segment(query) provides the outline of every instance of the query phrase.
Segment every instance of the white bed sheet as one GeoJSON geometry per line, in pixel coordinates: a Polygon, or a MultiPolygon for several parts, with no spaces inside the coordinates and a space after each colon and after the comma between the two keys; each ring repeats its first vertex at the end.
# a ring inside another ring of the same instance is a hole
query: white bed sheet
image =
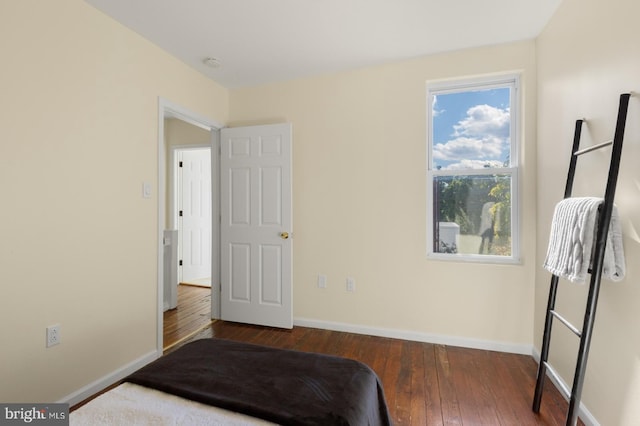
{"type": "Polygon", "coordinates": [[[93,426],[108,425],[151,425],[155,426],[184,425],[194,426],[208,425],[242,426],[271,425],[275,424],[256,418],[200,403],[152,389],[130,383],[125,382],[70,413],[70,425],[89,425],[93,426]]]}

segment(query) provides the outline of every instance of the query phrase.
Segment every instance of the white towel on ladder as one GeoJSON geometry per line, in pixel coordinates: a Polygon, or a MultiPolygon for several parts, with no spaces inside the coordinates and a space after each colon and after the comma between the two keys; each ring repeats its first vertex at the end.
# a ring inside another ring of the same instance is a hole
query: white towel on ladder
{"type": "MultiPolygon", "coordinates": [[[[595,236],[598,207],[602,202],[602,198],[586,197],[566,198],[555,206],[547,255],[543,267],[555,275],[579,283],[584,283],[588,272],[595,236]]],[[[617,210],[614,205],[607,238],[603,270],[603,277],[613,281],[621,281],[625,274],[625,265],[622,241],[622,234],[617,210]]]]}

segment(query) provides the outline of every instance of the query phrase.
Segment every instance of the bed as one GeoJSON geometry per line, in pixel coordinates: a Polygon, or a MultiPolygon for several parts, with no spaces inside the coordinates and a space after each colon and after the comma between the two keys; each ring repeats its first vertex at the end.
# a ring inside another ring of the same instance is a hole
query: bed
{"type": "Polygon", "coordinates": [[[194,341],[151,363],[127,377],[122,384],[71,413],[71,425],[130,424],[178,424],[263,425],[267,424],[298,425],[391,425],[382,387],[377,375],[366,365],[355,360],[327,355],[279,349],[215,338],[194,341]]]}

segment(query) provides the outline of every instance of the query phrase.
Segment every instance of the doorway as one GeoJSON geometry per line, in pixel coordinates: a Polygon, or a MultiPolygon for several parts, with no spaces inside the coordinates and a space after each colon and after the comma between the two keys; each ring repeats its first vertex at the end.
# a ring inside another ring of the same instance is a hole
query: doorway
{"type": "MultiPolygon", "coordinates": [[[[210,278],[210,288],[206,289],[212,295],[219,295],[219,264],[218,243],[219,239],[218,222],[212,218],[218,216],[219,207],[217,175],[219,132],[221,125],[210,119],[203,117],[160,97],[159,101],[158,132],[158,272],[157,352],[160,357],[164,347],[164,290],[167,285],[175,285],[174,290],[182,278],[178,278],[175,282],[165,283],[164,252],[166,241],[163,237],[165,229],[177,229],[180,221],[180,201],[177,197],[177,174],[176,168],[178,152],[197,151],[206,150],[209,156],[208,171],[201,171],[200,175],[208,173],[208,178],[200,176],[200,185],[208,185],[209,189],[203,188],[198,192],[209,195],[204,200],[200,196],[200,201],[208,212],[209,227],[198,225],[202,230],[199,237],[193,237],[194,232],[188,237],[190,254],[194,263],[202,264],[196,278],[210,278]],[[191,253],[194,246],[198,246],[196,252],[191,253]],[[209,270],[204,274],[202,270],[209,270]]],[[[209,297],[210,312],[204,320],[207,324],[212,318],[219,318],[219,297],[209,297]]],[[[197,156],[201,158],[204,154],[200,152],[197,156]]],[[[178,265],[178,271],[185,274],[178,265]]],[[[186,209],[182,208],[184,217],[186,209]]]]}
{"type": "MultiPolygon", "coordinates": [[[[212,221],[211,234],[211,319],[221,318],[233,321],[287,328],[293,326],[292,276],[292,233],[291,124],[287,123],[225,129],[216,123],[161,98],[159,98],[158,157],[158,249],[157,352],[160,357],[163,352],[163,304],[165,284],[165,267],[163,257],[165,244],[164,231],[173,225],[173,216],[177,211],[175,203],[168,194],[171,164],[165,125],[166,119],[177,119],[210,132],[212,193],[211,200],[212,221]],[[244,241],[236,231],[246,223],[260,227],[248,233],[250,240],[244,241]],[[260,267],[255,274],[242,273],[254,266],[260,267]],[[222,252],[233,257],[230,262],[228,256],[222,264],[222,252]],[[222,277],[225,281],[224,293],[221,284],[222,277]],[[222,183],[224,177],[232,180],[222,183]],[[230,276],[232,269],[238,273],[230,276]],[[250,309],[240,309],[250,304],[250,309]],[[222,299],[225,307],[223,317],[222,299]],[[250,163],[242,166],[244,160],[250,163]]],[[[175,288],[171,282],[167,288],[175,288]]]]}

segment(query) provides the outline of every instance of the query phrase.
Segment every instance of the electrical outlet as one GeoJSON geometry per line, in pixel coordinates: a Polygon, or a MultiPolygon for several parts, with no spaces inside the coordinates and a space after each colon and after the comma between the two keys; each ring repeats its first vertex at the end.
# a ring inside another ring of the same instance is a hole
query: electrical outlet
{"type": "Polygon", "coordinates": [[[351,277],[347,277],[346,282],[346,290],[349,292],[355,292],[355,279],[351,277]]]}
{"type": "Polygon", "coordinates": [[[327,286],[327,276],[325,275],[320,274],[317,278],[317,287],[320,288],[326,288],[327,286]]]}
{"type": "Polygon", "coordinates": [[[61,343],[60,334],[60,326],[61,325],[57,324],[56,325],[48,326],[46,329],[46,336],[47,338],[46,343],[46,347],[50,347],[61,343]]]}

